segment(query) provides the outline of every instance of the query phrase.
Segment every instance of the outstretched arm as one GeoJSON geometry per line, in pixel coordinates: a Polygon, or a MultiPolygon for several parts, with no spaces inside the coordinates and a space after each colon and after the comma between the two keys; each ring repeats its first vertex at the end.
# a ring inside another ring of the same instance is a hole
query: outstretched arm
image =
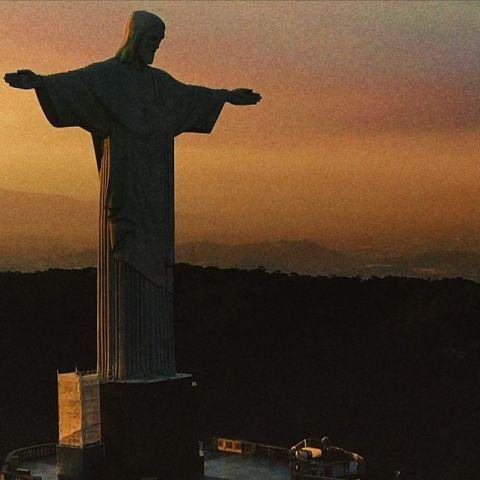
{"type": "Polygon", "coordinates": [[[173,132],[175,136],[185,132],[202,133],[210,133],[214,126],[225,103],[230,103],[234,105],[254,105],[259,102],[261,98],[260,94],[246,88],[240,88],[232,90],[222,89],[216,89],[195,85],[190,85],[180,82],[164,72],[158,77],[164,89],[169,90],[170,105],[173,115],[173,132]]]}
{"type": "Polygon", "coordinates": [[[5,73],[4,78],[5,82],[9,84],[12,88],[27,89],[40,88],[42,84],[41,77],[30,70],[19,70],[15,73],[5,73]]]}
{"type": "Polygon", "coordinates": [[[236,105],[254,105],[258,103],[262,98],[259,93],[255,92],[252,89],[242,88],[231,90],[224,90],[225,96],[225,101],[231,104],[236,105]]]}
{"type": "Polygon", "coordinates": [[[47,117],[54,126],[58,126],[58,120],[56,110],[43,86],[42,77],[30,70],[19,70],[15,73],[7,73],[4,77],[5,82],[14,88],[25,89],[35,89],[39,101],[47,117]]]}

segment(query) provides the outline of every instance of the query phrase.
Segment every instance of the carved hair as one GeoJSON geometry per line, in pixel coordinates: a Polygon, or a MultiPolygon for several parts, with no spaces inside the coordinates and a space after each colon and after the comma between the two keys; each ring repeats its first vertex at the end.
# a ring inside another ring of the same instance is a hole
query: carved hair
{"type": "Polygon", "coordinates": [[[130,16],[127,22],[123,39],[122,44],[116,54],[116,58],[125,63],[131,63],[135,56],[138,45],[143,35],[149,28],[158,27],[165,29],[165,24],[158,16],[146,11],[134,11],[130,16]]]}

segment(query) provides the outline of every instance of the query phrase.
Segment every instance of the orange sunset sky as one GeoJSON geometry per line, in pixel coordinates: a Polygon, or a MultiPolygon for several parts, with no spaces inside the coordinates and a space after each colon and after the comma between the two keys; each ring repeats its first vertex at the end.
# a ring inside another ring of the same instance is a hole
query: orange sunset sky
{"type": "MultiPolygon", "coordinates": [[[[68,1],[0,2],[1,19],[0,64],[3,73],[28,68],[42,74],[71,70],[113,56],[120,44],[127,15],[136,8],[150,10],[166,20],[166,35],[153,64],[185,82],[220,88],[250,87],[260,92],[264,98],[257,107],[226,106],[211,136],[185,134],[176,139],[176,196],[178,241],[209,240],[231,243],[283,239],[308,239],[336,248],[414,244],[448,238],[453,244],[460,238],[480,245],[479,93],[480,63],[480,6],[479,2],[257,1],[121,1],[68,1]]],[[[94,202],[98,194],[98,179],[90,135],[78,128],[55,129],[47,122],[32,91],[15,90],[0,84],[1,189],[64,195],[94,202]]]]}

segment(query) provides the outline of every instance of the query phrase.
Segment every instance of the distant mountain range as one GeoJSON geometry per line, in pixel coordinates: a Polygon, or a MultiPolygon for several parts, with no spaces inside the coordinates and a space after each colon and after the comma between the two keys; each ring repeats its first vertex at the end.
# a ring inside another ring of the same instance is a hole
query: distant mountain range
{"type": "Polygon", "coordinates": [[[352,260],[348,255],[321,246],[316,243],[307,241],[282,241],[232,245],[227,245],[209,242],[187,243],[177,245],[176,253],[178,262],[207,266],[211,265],[224,268],[233,267],[245,269],[253,269],[261,267],[270,272],[278,270],[289,272],[294,272],[311,275],[326,274],[342,275],[353,267],[352,260]]]}
{"type": "MultiPolygon", "coordinates": [[[[432,242],[420,247],[403,247],[401,251],[393,248],[388,251],[371,248],[347,251],[328,248],[312,241],[279,240],[266,242],[232,245],[203,241],[177,244],[177,262],[206,266],[210,265],[228,268],[254,269],[260,267],[268,271],[280,271],[311,275],[361,276],[366,277],[403,276],[428,278],[461,277],[480,281],[480,248],[474,249],[471,244],[461,248],[445,248],[432,242]]],[[[96,265],[98,202],[81,201],[66,196],[19,192],[0,189],[0,271],[34,271],[52,268],[78,268],[96,265]]],[[[194,234],[200,228],[189,213],[180,211],[177,215],[177,223],[183,235],[194,234]],[[186,232],[191,224],[194,231],[186,232]]]]}
{"type": "Polygon", "coordinates": [[[32,271],[53,268],[75,268],[94,265],[96,261],[97,223],[98,207],[97,203],[78,200],[66,196],[12,191],[0,189],[0,270],[32,271]]]}
{"type": "Polygon", "coordinates": [[[206,242],[183,244],[177,245],[177,261],[202,266],[211,265],[226,268],[231,267],[250,269],[261,267],[270,272],[276,271],[293,272],[307,275],[380,277],[395,276],[430,278],[461,277],[480,281],[480,251],[455,251],[429,250],[407,254],[395,255],[372,251],[340,252],[322,247],[316,243],[308,241],[286,241],[282,241],[234,245],[226,245],[206,242]]]}

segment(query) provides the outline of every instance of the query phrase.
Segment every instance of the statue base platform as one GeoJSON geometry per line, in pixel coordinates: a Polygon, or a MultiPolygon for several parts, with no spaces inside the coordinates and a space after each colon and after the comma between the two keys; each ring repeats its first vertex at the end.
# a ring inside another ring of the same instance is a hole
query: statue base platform
{"type": "Polygon", "coordinates": [[[106,479],[125,480],[149,479],[154,480],[173,480],[203,478],[203,459],[199,452],[199,444],[200,434],[196,385],[191,376],[180,374],[174,377],[150,381],[106,382],[100,384],[101,434],[105,451],[104,468],[106,479]]]}
{"type": "Polygon", "coordinates": [[[102,477],[104,453],[102,444],[98,444],[79,447],[59,444],[56,448],[56,458],[58,469],[58,480],[87,480],[100,478],[102,477]]]}

